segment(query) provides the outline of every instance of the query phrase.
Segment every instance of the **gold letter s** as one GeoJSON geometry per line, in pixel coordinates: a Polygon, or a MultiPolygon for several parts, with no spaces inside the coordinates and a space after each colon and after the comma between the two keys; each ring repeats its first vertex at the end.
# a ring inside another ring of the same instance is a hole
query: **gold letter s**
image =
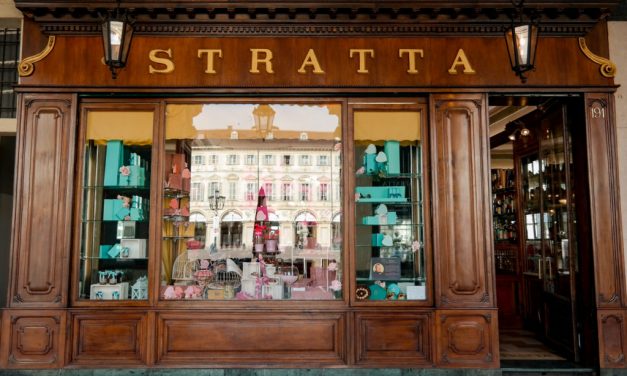
{"type": "Polygon", "coordinates": [[[151,65],[149,65],[149,73],[152,74],[157,73],[161,73],[165,74],[173,72],[175,68],[173,61],[167,58],[163,58],[157,57],[157,54],[165,53],[169,58],[172,58],[172,49],[162,50],[157,49],[149,51],[149,57],[152,62],[165,65],[165,68],[159,69],[155,68],[151,65]]]}

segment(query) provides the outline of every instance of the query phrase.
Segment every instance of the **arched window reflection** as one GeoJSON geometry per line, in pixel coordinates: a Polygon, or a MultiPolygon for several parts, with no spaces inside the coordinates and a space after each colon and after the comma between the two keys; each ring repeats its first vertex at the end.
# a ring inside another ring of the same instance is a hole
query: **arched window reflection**
{"type": "Polygon", "coordinates": [[[223,216],[220,225],[220,248],[224,249],[227,248],[240,248],[242,245],[242,237],[243,233],[242,216],[234,211],[230,211],[223,216]]]}
{"type": "Polygon", "coordinates": [[[294,227],[295,233],[296,246],[301,249],[313,249],[317,247],[317,221],[315,216],[312,213],[304,211],[297,215],[294,221],[295,223],[294,227]]]}
{"type": "Polygon", "coordinates": [[[341,217],[341,213],[338,213],[333,216],[331,226],[331,235],[332,245],[333,249],[340,249],[342,244],[342,234],[341,217]]]}
{"type": "Polygon", "coordinates": [[[187,243],[187,249],[200,249],[204,248],[205,244],[206,235],[207,227],[207,219],[203,214],[199,213],[191,213],[189,218],[189,222],[193,222],[195,226],[194,231],[194,239],[188,240],[187,243]]]}

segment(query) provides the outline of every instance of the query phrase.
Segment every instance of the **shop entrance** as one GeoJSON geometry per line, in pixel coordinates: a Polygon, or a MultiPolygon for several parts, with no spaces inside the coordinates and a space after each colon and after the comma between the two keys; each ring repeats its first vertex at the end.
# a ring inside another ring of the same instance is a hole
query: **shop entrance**
{"type": "Polygon", "coordinates": [[[596,314],[594,300],[594,274],[590,234],[584,102],[580,97],[543,97],[490,97],[491,175],[497,303],[499,310],[501,358],[505,367],[510,362],[538,365],[557,362],[574,363],[584,366],[597,366],[596,314]]]}

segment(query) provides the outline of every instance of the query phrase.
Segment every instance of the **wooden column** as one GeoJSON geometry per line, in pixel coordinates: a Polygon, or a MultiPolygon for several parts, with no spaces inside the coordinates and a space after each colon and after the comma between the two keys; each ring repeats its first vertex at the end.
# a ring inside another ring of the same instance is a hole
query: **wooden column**
{"type": "Polygon", "coordinates": [[[73,192],[74,152],[76,96],[67,94],[29,94],[18,96],[18,138],[16,154],[15,189],[12,234],[10,292],[8,304],[9,308],[4,311],[2,323],[2,339],[0,343],[0,368],[47,368],[64,366],[66,312],[59,309],[67,306],[68,296],[71,219],[71,211],[73,192]]]}
{"type": "Polygon", "coordinates": [[[73,184],[76,96],[68,94],[31,94],[21,96],[16,163],[16,178],[14,207],[10,299],[9,306],[19,308],[32,307],[51,308],[67,306],[67,293],[70,249],[72,189],[73,184]]]}
{"type": "Polygon", "coordinates": [[[590,93],[585,95],[587,150],[590,191],[590,201],[592,245],[595,268],[595,282],[599,346],[599,359],[601,368],[623,368],[627,366],[625,358],[627,347],[625,319],[626,311],[625,285],[619,189],[613,95],[606,93],[590,93]]]}
{"type": "Polygon", "coordinates": [[[435,272],[436,322],[436,364],[442,367],[498,367],[498,331],[494,292],[494,272],[489,194],[489,148],[487,106],[487,97],[483,94],[436,94],[430,99],[433,184],[433,207],[435,272]]]}

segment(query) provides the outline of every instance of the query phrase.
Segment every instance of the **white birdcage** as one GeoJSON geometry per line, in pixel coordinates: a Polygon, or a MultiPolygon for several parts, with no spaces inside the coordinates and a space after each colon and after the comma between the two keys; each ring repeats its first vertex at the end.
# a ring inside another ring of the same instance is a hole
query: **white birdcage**
{"type": "Polygon", "coordinates": [[[235,264],[232,260],[228,259],[226,261],[216,262],[214,265],[214,271],[215,277],[213,282],[209,286],[209,288],[220,289],[224,288],[228,286],[234,289],[238,289],[241,284],[241,271],[235,264]]]}
{"type": "Polygon", "coordinates": [[[191,283],[194,279],[194,273],[197,269],[197,264],[196,260],[190,260],[188,257],[188,251],[184,250],[176,259],[174,263],[172,274],[172,278],[175,282],[175,284],[182,284],[186,285],[191,283]]]}

